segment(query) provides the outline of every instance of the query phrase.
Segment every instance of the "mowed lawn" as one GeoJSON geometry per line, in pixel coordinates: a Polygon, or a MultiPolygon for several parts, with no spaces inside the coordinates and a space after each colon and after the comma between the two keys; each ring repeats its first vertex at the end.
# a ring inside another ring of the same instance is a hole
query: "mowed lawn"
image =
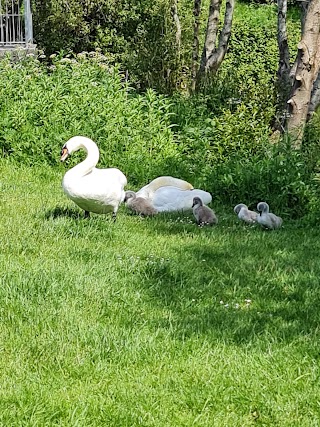
{"type": "Polygon", "coordinates": [[[320,426],[319,340],[320,300],[320,227],[311,227],[284,218],[284,229],[271,232],[239,223],[231,206],[215,207],[220,222],[216,228],[199,228],[193,222],[192,215],[166,215],[145,219],[130,215],[122,205],[115,224],[110,217],[94,215],[89,219],[84,219],[81,211],[62,193],[61,180],[67,168],[23,167],[1,161],[0,166],[0,426],[154,426],[158,427],[203,426],[320,426]]]}

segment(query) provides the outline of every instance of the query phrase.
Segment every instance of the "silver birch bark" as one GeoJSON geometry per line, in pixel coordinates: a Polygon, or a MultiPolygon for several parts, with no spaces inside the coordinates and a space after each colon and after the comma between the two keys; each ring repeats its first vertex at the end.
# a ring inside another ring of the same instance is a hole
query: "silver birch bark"
{"type": "Polygon", "coordinates": [[[199,74],[203,74],[206,71],[208,71],[207,66],[208,61],[210,56],[214,51],[216,47],[216,42],[217,34],[219,26],[219,20],[220,12],[221,0],[211,0],[209,9],[209,13],[206,31],[205,41],[203,50],[201,60],[199,71],[199,74]]]}
{"type": "Polygon", "coordinates": [[[314,83],[309,106],[308,115],[307,119],[310,119],[320,104],[320,72],[319,70],[318,76],[315,82],[314,83]]]}
{"type": "Polygon", "coordinates": [[[216,73],[222,62],[226,53],[231,33],[231,29],[232,25],[233,15],[235,4],[235,0],[226,0],[226,9],[224,19],[224,24],[220,35],[217,49],[214,49],[208,59],[206,67],[210,72],[216,73]]]}
{"type": "Polygon", "coordinates": [[[178,56],[180,55],[181,37],[181,26],[179,17],[178,13],[178,9],[177,0],[173,0],[173,3],[171,9],[172,15],[176,28],[176,43],[178,52],[178,56]]]}
{"type": "Polygon", "coordinates": [[[197,74],[199,54],[199,32],[200,20],[201,4],[201,0],[195,0],[194,3],[194,30],[193,47],[192,58],[191,81],[191,92],[194,92],[196,87],[197,74]]]}
{"type": "Polygon", "coordinates": [[[278,104],[280,110],[287,110],[286,105],[285,105],[289,95],[291,86],[290,75],[290,56],[288,44],[286,23],[287,7],[287,0],[278,0],[278,23],[277,27],[278,29],[277,33],[279,56],[279,61],[277,75],[277,83],[279,96],[279,100],[278,104]]]}
{"type": "Polygon", "coordinates": [[[297,65],[290,99],[287,101],[289,106],[289,116],[287,124],[288,132],[293,136],[293,148],[301,148],[304,127],[307,119],[313,85],[318,75],[320,67],[320,0],[311,0],[306,15],[304,25],[304,29],[301,40],[298,45],[297,65]]]}
{"type": "Polygon", "coordinates": [[[233,15],[235,4],[235,0],[226,0],[226,9],[224,19],[223,27],[219,36],[218,47],[217,44],[217,36],[219,27],[220,17],[221,0],[211,0],[209,10],[209,15],[207,25],[205,41],[198,74],[200,78],[205,74],[209,72],[212,74],[216,73],[222,62],[226,53],[231,33],[233,15]]]}

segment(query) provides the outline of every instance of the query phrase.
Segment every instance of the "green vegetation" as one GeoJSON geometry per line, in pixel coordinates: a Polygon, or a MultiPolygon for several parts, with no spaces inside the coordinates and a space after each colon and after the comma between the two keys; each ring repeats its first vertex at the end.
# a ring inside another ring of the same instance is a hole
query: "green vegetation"
{"type": "MultiPolygon", "coordinates": [[[[44,5],[42,0],[32,0],[35,40],[39,48],[44,49],[47,56],[60,51],[64,53],[90,51],[101,48],[111,64],[120,64],[122,70],[128,70],[130,80],[135,86],[143,89],[151,87],[159,91],[170,93],[183,89],[190,81],[193,39],[193,3],[188,0],[178,0],[178,10],[181,27],[181,44],[179,50],[176,41],[176,29],[172,16],[171,1],[165,0],[154,1],[150,0],[137,1],[127,0],[92,0],[88,1],[68,0],[68,14],[64,0],[52,0],[44,5]]],[[[266,64],[272,74],[267,78],[272,80],[277,68],[277,16],[275,4],[259,6],[238,1],[236,6],[228,59],[234,52],[243,64],[242,72],[245,66],[251,70],[250,76],[252,84],[253,73],[257,78],[261,70],[265,77],[264,69],[257,71],[266,64]]],[[[293,56],[295,55],[300,28],[300,19],[298,8],[291,6],[288,13],[288,23],[289,41],[293,56]]],[[[200,51],[204,40],[209,4],[209,0],[203,0],[200,18],[200,51]]],[[[223,67],[229,78],[236,85],[239,81],[235,78],[239,70],[228,66],[223,67]]]]}
{"type": "MultiPolygon", "coordinates": [[[[294,152],[287,141],[270,144],[269,139],[270,130],[269,123],[274,112],[272,97],[266,101],[265,108],[259,107],[259,96],[249,91],[249,68],[235,67],[242,82],[244,99],[234,98],[237,93],[231,84],[226,87],[230,92],[220,99],[223,87],[218,85],[209,89],[206,95],[190,98],[177,94],[171,97],[160,95],[150,89],[144,94],[139,94],[126,82],[119,70],[109,65],[105,56],[98,51],[66,57],[55,56],[49,69],[37,59],[30,57],[20,63],[12,63],[8,59],[0,62],[0,74],[3,84],[0,93],[0,143],[3,156],[30,165],[44,164],[58,166],[60,147],[73,135],[84,135],[90,137],[98,144],[101,154],[101,166],[117,166],[127,175],[130,187],[139,187],[159,175],[179,176],[212,193],[215,201],[228,205],[243,202],[254,205],[263,199],[268,201],[273,208],[293,218],[309,215],[309,220],[313,218],[317,221],[318,183],[317,179],[319,151],[318,125],[316,119],[307,132],[307,146],[302,152],[294,152]]],[[[256,81],[256,90],[262,96],[264,83],[256,81]]],[[[73,162],[79,162],[80,154],[73,157],[73,162]]]]}
{"type": "MultiPolygon", "coordinates": [[[[169,2],[132,2],[128,0],[68,1],[68,14],[63,1],[33,1],[36,41],[46,51],[37,58],[30,56],[15,64],[7,58],[0,61],[0,243],[0,426],[151,426],[157,427],[319,426],[319,317],[320,173],[320,117],[318,111],[306,130],[302,151],[292,151],[290,141],[271,134],[278,101],[275,85],[278,62],[275,5],[237,4],[229,50],[218,75],[197,95],[190,97],[185,89],[189,86],[192,39],[192,4],[184,0],[178,3],[183,32],[181,50],[177,52],[169,2]],[[82,152],[75,153],[65,166],[59,163],[60,147],[75,134],[92,138],[100,148],[99,167],[118,167],[128,176],[128,189],[137,189],[157,176],[166,174],[183,178],[213,194],[213,206],[219,218],[218,227],[198,229],[191,215],[159,215],[145,220],[129,214],[122,204],[116,224],[107,216],[94,215],[87,221],[61,190],[62,174],[85,156],[82,152]],[[241,224],[233,212],[233,205],[242,202],[254,208],[261,199],[268,202],[272,210],[284,219],[284,228],[273,233],[241,224]]],[[[291,46],[295,49],[300,24],[297,10],[292,8],[288,24],[291,46]]]]}
{"type": "Polygon", "coordinates": [[[6,426],[62,425],[93,426],[245,426],[255,425],[316,426],[319,422],[319,313],[320,293],[318,283],[320,271],[318,256],[320,237],[318,228],[300,227],[301,223],[286,220],[284,228],[276,232],[268,232],[239,223],[231,208],[215,206],[220,222],[216,228],[200,229],[194,224],[191,216],[166,215],[144,220],[128,214],[122,205],[115,225],[108,216],[93,215],[90,220],[84,220],[80,211],[65,198],[60,185],[65,168],[16,166],[2,159],[0,193],[1,281],[0,424],[6,426]]]}
{"type": "Polygon", "coordinates": [[[0,96],[0,119],[3,126],[0,132],[0,141],[4,155],[20,162],[31,164],[47,163],[55,166],[59,161],[58,154],[63,143],[71,137],[78,134],[90,137],[99,145],[103,164],[120,167],[135,182],[153,178],[155,174],[169,173],[170,163],[178,153],[170,130],[168,101],[150,90],[143,96],[130,93],[132,89],[122,82],[119,72],[106,64],[104,56],[97,52],[93,52],[88,55],[80,54],[75,58],[55,58],[49,72],[37,59],[27,58],[25,62],[12,63],[8,60],[0,62],[0,74],[4,83],[0,96]]]}

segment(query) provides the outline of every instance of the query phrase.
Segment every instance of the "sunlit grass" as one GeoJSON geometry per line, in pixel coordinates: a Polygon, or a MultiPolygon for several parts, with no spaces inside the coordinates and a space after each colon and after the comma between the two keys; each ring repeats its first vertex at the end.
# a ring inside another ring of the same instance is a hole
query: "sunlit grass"
{"type": "Polygon", "coordinates": [[[122,205],[116,224],[107,216],[94,215],[86,221],[77,207],[67,200],[61,189],[61,179],[66,169],[16,167],[3,162],[0,166],[0,232],[1,244],[0,261],[0,426],[62,426],[248,426],[252,425],[319,426],[319,326],[320,228],[304,228],[301,223],[286,221],[283,229],[272,233],[240,224],[233,213],[232,206],[214,206],[219,217],[218,227],[200,229],[194,224],[191,215],[165,215],[144,219],[129,214],[122,205]]]}

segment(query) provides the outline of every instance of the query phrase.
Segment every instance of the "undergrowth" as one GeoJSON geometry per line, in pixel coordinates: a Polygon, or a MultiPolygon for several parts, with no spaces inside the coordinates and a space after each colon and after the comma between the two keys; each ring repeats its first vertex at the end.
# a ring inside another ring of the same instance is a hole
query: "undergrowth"
{"type": "MultiPolygon", "coordinates": [[[[130,188],[138,188],[158,175],[172,175],[188,180],[195,186],[211,192],[215,200],[222,204],[236,204],[240,202],[255,206],[261,200],[267,201],[273,209],[280,210],[293,219],[308,216],[310,221],[317,217],[318,193],[318,177],[319,139],[317,114],[307,130],[303,149],[298,152],[291,149],[290,141],[278,139],[270,143],[270,122],[273,112],[271,100],[269,109],[258,109],[258,100],[239,100],[231,98],[213,109],[210,103],[210,96],[218,93],[220,87],[208,89],[207,95],[190,98],[183,95],[168,97],[158,94],[150,89],[144,94],[138,94],[128,83],[118,69],[110,66],[104,56],[97,51],[64,57],[55,55],[51,58],[53,65],[48,66],[37,58],[29,57],[18,63],[11,62],[8,58],[0,62],[0,78],[2,83],[0,91],[0,147],[3,156],[13,161],[30,165],[44,164],[58,166],[61,146],[72,136],[83,135],[92,138],[98,145],[101,156],[98,167],[118,167],[126,174],[130,188]]],[[[78,152],[70,161],[70,166],[83,158],[83,153],[78,152]]]]}

